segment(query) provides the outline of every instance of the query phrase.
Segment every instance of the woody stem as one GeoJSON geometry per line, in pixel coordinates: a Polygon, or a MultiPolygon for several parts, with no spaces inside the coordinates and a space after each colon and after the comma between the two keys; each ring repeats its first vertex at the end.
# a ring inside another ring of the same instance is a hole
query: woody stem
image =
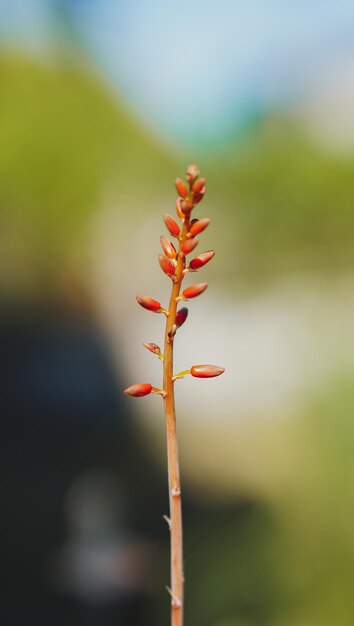
{"type": "Polygon", "coordinates": [[[179,295],[183,278],[184,256],[181,252],[181,244],[186,238],[189,228],[189,218],[186,217],[183,227],[180,241],[174,280],[172,287],[169,305],[169,314],[166,319],[163,372],[163,388],[166,393],[164,404],[166,427],[168,472],[170,520],[171,561],[170,565],[171,587],[171,626],[183,626],[183,589],[184,585],[183,562],[183,542],[182,519],[181,492],[175,406],[173,372],[173,351],[174,339],[173,328],[175,323],[177,306],[176,299],[179,295]]]}

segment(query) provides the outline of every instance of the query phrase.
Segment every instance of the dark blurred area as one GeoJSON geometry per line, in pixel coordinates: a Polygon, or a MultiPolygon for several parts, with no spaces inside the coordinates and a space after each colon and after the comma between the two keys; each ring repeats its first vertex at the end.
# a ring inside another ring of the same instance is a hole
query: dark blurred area
{"type": "Polygon", "coordinates": [[[151,473],[149,503],[156,506],[161,498],[155,474],[148,461],[144,466],[144,481],[131,465],[131,457],[142,458],[117,391],[117,382],[108,351],[97,325],[93,321],[71,311],[60,311],[54,306],[50,309],[26,311],[26,315],[8,309],[2,319],[1,331],[2,499],[2,556],[3,572],[1,614],[1,624],[103,624],[138,623],[139,610],[143,599],[146,570],[158,534],[149,507],[143,526],[139,521],[145,498],[145,481],[151,473]]]}
{"type": "Polygon", "coordinates": [[[227,372],[211,386],[181,380],[177,398],[185,531],[186,626],[348,626],[354,622],[353,440],[354,382],[353,282],[354,252],[354,60],[353,6],[343,0],[333,7],[315,0],[304,5],[270,3],[180,2],[173,14],[161,0],[144,3],[64,0],[0,0],[0,247],[1,581],[0,626],[161,626],[169,620],[169,534],[163,515],[168,514],[167,477],[162,409],[157,398],[127,399],[121,390],[140,379],[155,382],[161,371],[141,347],[142,341],[161,341],[162,328],[156,318],[136,309],[134,299],[138,291],[165,300],[168,286],[155,263],[164,212],[174,213],[174,180],[194,160],[209,182],[199,217],[210,216],[212,223],[199,246],[216,249],[216,258],[202,277],[211,282],[203,301],[194,303],[176,348],[176,362],[220,362],[227,372]]]}

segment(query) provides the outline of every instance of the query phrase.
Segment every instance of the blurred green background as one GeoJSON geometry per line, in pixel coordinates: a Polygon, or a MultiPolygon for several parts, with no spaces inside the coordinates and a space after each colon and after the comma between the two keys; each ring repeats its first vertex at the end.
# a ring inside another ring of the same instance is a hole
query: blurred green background
{"type": "MultiPolygon", "coordinates": [[[[353,115],[354,33],[347,21],[351,6],[343,1],[330,12],[317,1],[307,7],[318,27],[296,37],[296,26],[306,24],[306,10],[299,5],[288,48],[278,35],[273,55],[261,56],[273,47],[250,27],[262,21],[262,6],[225,3],[225,16],[207,1],[199,26],[207,34],[220,27],[226,41],[212,42],[209,56],[193,15],[183,3],[175,20],[156,2],[151,3],[151,16],[143,3],[47,2],[0,4],[2,18],[0,58],[0,195],[2,384],[6,581],[2,603],[2,624],[144,625],[168,622],[168,538],[161,520],[167,506],[162,408],[154,397],[135,402],[120,397],[125,385],[146,379],[159,386],[160,367],[141,348],[142,341],[162,342],[161,320],[135,309],[134,297],[139,291],[165,301],[169,288],[156,263],[164,211],[173,212],[175,194],[172,181],[194,160],[209,183],[201,211],[213,221],[198,246],[217,250],[215,260],[202,275],[211,285],[203,298],[190,304],[190,317],[176,347],[177,370],[198,361],[224,364],[226,375],[212,382],[182,381],[177,391],[185,512],[186,623],[200,626],[346,626],[354,622],[354,500],[354,334],[353,330],[354,298],[354,119],[353,115]],[[245,13],[244,55],[234,67],[221,64],[223,55],[236,54],[229,39],[240,37],[245,13]],[[239,67],[257,84],[267,85],[278,71],[279,80],[264,99],[235,69],[239,67]],[[182,48],[196,34],[194,79],[182,48]],[[178,48],[171,42],[175,29],[184,26],[178,48]],[[246,57],[256,50],[256,60],[248,67],[246,57]],[[203,101],[219,94],[210,110],[203,101]]],[[[285,35],[296,9],[292,6],[276,20],[277,2],[269,5],[266,24],[285,35]]]]}

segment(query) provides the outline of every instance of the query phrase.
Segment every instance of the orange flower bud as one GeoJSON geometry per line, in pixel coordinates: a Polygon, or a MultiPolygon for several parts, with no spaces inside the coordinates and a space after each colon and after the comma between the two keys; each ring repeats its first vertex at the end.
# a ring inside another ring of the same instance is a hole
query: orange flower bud
{"type": "Polygon", "coordinates": [[[176,178],[175,183],[176,188],[178,195],[184,198],[188,195],[188,191],[187,187],[181,178],[176,178]]]}
{"type": "Polygon", "coordinates": [[[198,242],[199,241],[195,238],[189,238],[191,239],[187,239],[181,243],[181,252],[186,255],[193,251],[196,246],[197,246],[198,242]]]}
{"type": "Polygon", "coordinates": [[[167,213],[165,213],[163,217],[164,222],[171,235],[178,237],[180,233],[180,228],[176,221],[167,213]]]}
{"type": "Polygon", "coordinates": [[[183,294],[184,298],[188,299],[193,298],[199,295],[204,292],[207,288],[208,287],[208,283],[204,282],[206,283],[201,283],[193,285],[184,289],[183,294]]]}
{"type": "Polygon", "coordinates": [[[204,178],[200,178],[199,180],[195,181],[193,185],[192,186],[192,191],[195,192],[200,192],[202,189],[206,184],[206,179],[204,178]]]}
{"type": "Polygon", "coordinates": [[[160,266],[164,273],[165,273],[170,276],[173,276],[175,273],[175,267],[171,261],[161,253],[158,257],[160,266]]]}
{"type": "Polygon", "coordinates": [[[196,221],[191,224],[189,232],[193,235],[199,234],[201,232],[207,228],[210,223],[210,219],[209,218],[205,218],[196,221]]]}
{"type": "Polygon", "coordinates": [[[200,171],[196,164],[193,163],[188,166],[186,171],[186,175],[187,179],[190,184],[193,184],[200,174],[200,171]]]}
{"type": "Polygon", "coordinates": [[[150,351],[151,352],[158,355],[161,354],[160,348],[157,344],[153,343],[143,343],[144,347],[150,351]]]}
{"type": "Polygon", "coordinates": [[[166,237],[162,235],[160,238],[160,242],[163,250],[165,254],[168,258],[172,259],[176,258],[177,254],[176,250],[173,244],[166,237]]]}
{"type": "Polygon", "coordinates": [[[188,309],[185,307],[183,307],[176,313],[175,320],[176,325],[178,328],[182,326],[186,320],[188,315],[188,309]]]}
{"type": "Polygon", "coordinates": [[[214,365],[195,365],[191,368],[190,372],[192,376],[200,378],[205,378],[216,377],[222,374],[225,370],[224,368],[214,365]]]}
{"type": "Polygon", "coordinates": [[[179,197],[176,201],[176,212],[178,217],[182,220],[184,220],[185,216],[183,212],[181,206],[182,200],[183,199],[179,197]]]}
{"type": "Polygon", "coordinates": [[[144,308],[153,312],[161,312],[162,308],[160,303],[157,301],[151,298],[150,297],[137,295],[136,298],[137,302],[144,308]]]}
{"type": "Polygon", "coordinates": [[[124,394],[134,397],[140,397],[148,395],[152,392],[152,385],[147,383],[143,383],[145,384],[136,384],[131,386],[124,390],[124,394]]]}
{"type": "Polygon", "coordinates": [[[189,267],[192,270],[197,270],[202,267],[206,264],[213,258],[215,254],[215,250],[209,250],[192,259],[190,262],[189,267]]]}

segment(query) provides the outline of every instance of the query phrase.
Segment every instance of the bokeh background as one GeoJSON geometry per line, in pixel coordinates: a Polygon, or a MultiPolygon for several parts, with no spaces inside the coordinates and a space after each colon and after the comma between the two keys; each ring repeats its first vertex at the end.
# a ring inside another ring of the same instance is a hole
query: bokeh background
{"type": "Polygon", "coordinates": [[[201,237],[200,249],[216,248],[216,257],[200,277],[211,285],[205,295],[190,304],[190,315],[176,342],[176,370],[203,361],[226,366],[225,376],[211,381],[185,380],[176,386],[185,516],[186,624],[197,626],[344,626],[354,623],[354,59],[354,6],[350,0],[297,2],[229,0],[169,3],[162,0],[0,0],[0,274],[2,526],[1,625],[12,626],[159,626],[168,623],[168,532],[162,517],[168,510],[163,416],[159,398],[133,400],[122,395],[123,387],[145,379],[160,385],[160,363],[141,347],[142,341],[162,342],[162,320],[136,307],[135,293],[144,293],[165,302],[169,285],[156,263],[164,211],[173,212],[175,194],[173,183],[189,162],[196,161],[209,182],[199,217],[210,217],[213,223],[201,237]]]}

